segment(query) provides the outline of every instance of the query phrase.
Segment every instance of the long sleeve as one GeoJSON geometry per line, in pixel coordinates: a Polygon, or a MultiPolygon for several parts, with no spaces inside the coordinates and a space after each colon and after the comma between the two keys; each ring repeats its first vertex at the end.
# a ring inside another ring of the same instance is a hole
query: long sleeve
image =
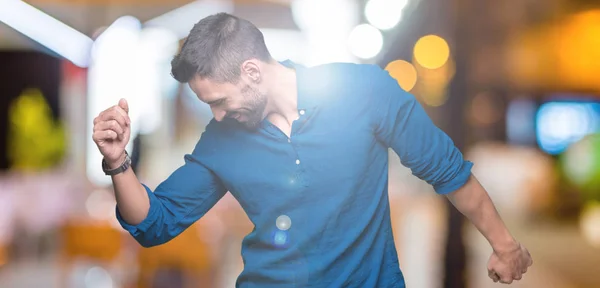
{"type": "Polygon", "coordinates": [[[121,225],[125,229],[144,247],[149,247],[165,243],[177,236],[205,214],[224,196],[226,190],[212,171],[202,164],[198,156],[201,151],[200,140],[193,153],[184,156],[185,163],[175,171],[153,191],[144,185],[150,200],[150,207],[147,217],[137,225],[130,225],[123,220],[117,207],[117,218],[121,225]]]}
{"type": "Polygon", "coordinates": [[[455,191],[466,183],[471,174],[472,163],[464,160],[462,154],[447,134],[436,127],[414,96],[403,90],[393,78],[386,71],[377,67],[369,74],[370,80],[370,93],[368,101],[370,106],[370,111],[377,139],[393,149],[399,156],[402,164],[410,169],[414,175],[432,185],[437,193],[446,194],[455,191]]]}

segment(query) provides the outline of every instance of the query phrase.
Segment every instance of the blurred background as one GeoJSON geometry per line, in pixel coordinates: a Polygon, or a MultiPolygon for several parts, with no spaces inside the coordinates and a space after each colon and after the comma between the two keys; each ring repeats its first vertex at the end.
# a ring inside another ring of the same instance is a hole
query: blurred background
{"type": "MultiPolygon", "coordinates": [[[[468,159],[476,163],[473,172],[485,186],[514,235],[530,249],[536,263],[515,287],[600,287],[600,69],[600,0],[579,0],[179,0],[0,0],[0,287],[83,287],[87,288],[134,287],[232,287],[243,266],[240,255],[241,240],[253,227],[237,203],[229,194],[204,217],[175,240],[155,248],[143,249],[116,223],[112,187],[100,168],[101,157],[91,139],[92,118],[122,97],[128,99],[132,118],[132,140],[128,149],[134,160],[134,168],[143,182],[154,188],[183,162],[183,155],[190,152],[211,115],[209,108],[196,99],[187,86],[178,84],[170,76],[170,61],[194,23],[211,13],[228,12],[254,22],[263,32],[269,49],[277,60],[289,59],[310,66],[336,61],[377,64],[388,70],[404,89],[416,95],[437,125],[449,134],[468,159]]],[[[486,263],[492,249],[471,225],[440,196],[401,165],[397,156],[390,152],[390,199],[396,244],[408,287],[500,287],[487,278],[486,263]]]]}

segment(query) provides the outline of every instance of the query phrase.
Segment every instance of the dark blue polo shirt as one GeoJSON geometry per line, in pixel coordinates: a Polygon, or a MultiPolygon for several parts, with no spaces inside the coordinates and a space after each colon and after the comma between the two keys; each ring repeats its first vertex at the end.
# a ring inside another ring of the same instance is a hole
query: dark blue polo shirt
{"type": "Polygon", "coordinates": [[[450,138],[434,125],[414,96],[402,90],[395,79],[377,66],[339,63],[308,68],[288,62],[283,63],[297,70],[299,120],[294,121],[290,138],[265,119],[257,131],[246,130],[234,120],[210,121],[193,152],[185,157],[185,163],[153,191],[146,187],[150,198],[150,210],[146,219],[136,227],[125,223],[117,211],[119,222],[144,246],[158,245],[173,238],[205,214],[228,190],[239,202],[256,228],[243,240],[242,253],[245,264],[237,283],[237,287],[404,287],[404,279],[399,267],[390,221],[390,207],[388,199],[388,147],[397,152],[404,166],[409,167],[415,175],[431,184],[440,195],[451,192],[465,184],[470,175],[472,163],[465,160],[450,138]]]}

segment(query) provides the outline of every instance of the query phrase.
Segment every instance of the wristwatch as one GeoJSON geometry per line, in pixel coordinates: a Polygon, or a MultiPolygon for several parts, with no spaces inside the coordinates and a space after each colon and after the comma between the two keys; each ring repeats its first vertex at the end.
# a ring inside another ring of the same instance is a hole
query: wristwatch
{"type": "Polygon", "coordinates": [[[110,169],[104,158],[102,161],[102,168],[105,175],[113,176],[124,172],[131,166],[131,162],[132,162],[130,157],[126,150],[125,151],[125,159],[122,164],[118,167],[114,169],[110,169]]]}

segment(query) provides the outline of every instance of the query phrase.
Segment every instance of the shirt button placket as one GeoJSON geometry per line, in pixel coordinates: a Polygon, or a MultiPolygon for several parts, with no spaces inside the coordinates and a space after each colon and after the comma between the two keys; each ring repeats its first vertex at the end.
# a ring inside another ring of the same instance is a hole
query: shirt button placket
{"type": "MultiPolygon", "coordinates": [[[[302,182],[302,170],[299,166],[301,163],[300,157],[298,151],[298,147],[295,146],[297,145],[292,145],[292,149],[294,150],[296,156],[295,163],[298,167],[295,174],[295,182],[299,182],[298,181],[302,182]]],[[[300,116],[300,120],[306,113],[307,112],[303,109],[299,109],[298,112],[300,116]]],[[[291,134],[288,139],[288,143],[292,143],[291,138],[291,134]]]]}
{"type": "Polygon", "coordinates": [[[302,187],[301,183],[303,183],[303,170],[300,166],[301,162],[299,158],[300,158],[297,152],[296,153],[296,158],[295,163],[297,168],[295,170],[296,172],[294,173],[295,177],[294,176],[296,184],[301,184],[296,188],[298,188],[302,187]]]}
{"type": "MultiPolygon", "coordinates": [[[[296,152],[296,158],[297,156],[296,162],[295,160],[296,165],[300,165],[300,160],[298,159],[299,157],[298,158],[297,148],[294,147],[294,151],[296,152]]],[[[304,115],[305,114],[305,110],[304,109],[300,109],[299,112],[300,117],[304,115]]],[[[288,137],[288,142],[291,143],[291,135],[289,139],[288,137]]]]}

